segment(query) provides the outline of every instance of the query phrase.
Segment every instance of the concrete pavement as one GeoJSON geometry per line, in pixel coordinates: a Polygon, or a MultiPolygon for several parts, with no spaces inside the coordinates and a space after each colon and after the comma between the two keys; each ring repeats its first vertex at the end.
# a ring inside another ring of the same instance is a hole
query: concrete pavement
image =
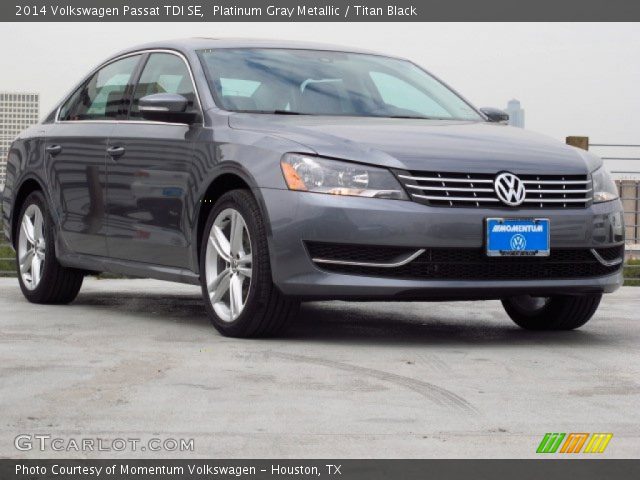
{"type": "Polygon", "coordinates": [[[305,457],[423,458],[532,457],[545,432],[612,432],[614,436],[603,458],[639,457],[640,446],[640,288],[627,287],[605,298],[595,318],[578,332],[539,333],[522,331],[512,324],[498,302],[427,303],[368,303],[323,302],[304,304],[298,323],[284,339],[240,340],[221,337],[208,323],[198,287],[147,280],[100,280],[88,278],[76,302],[68,306],[36,306],[24,301],[15,279],[0,279],[0,456],[25,458],[210,457],[234,458],[305,457]],[[90,438],[131,438],[147,443],[150,438],[194,439],[192,451],[166,453],[146,451],[40,451],[34,441],[32,450],[18,451],[13,440],[19,435],[49,434],[66,448],[72,440],[90,438]]]}

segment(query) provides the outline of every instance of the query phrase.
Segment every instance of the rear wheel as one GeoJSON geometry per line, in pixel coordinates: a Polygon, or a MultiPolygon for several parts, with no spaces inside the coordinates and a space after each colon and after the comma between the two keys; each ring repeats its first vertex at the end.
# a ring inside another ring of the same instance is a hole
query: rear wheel
{"type": "Polygon", "coordinates": [[[53,222],[49,213],[44,197],[41,192],[37,191],[30,194],[26,199],[21,209],[19,229],[17,233],[17,248],[16,265],[20,286],[23,294],[30,302],[45,304],[64,304],[69,303],[75,299],[81,287],[85,275],[82,271],[63,267],[57,260],[55,253],[53,222]]]}
{"type": "Polygon", "coordinates": [[[570,330],[578,328],[587,323],[596,311],[602,298],[602,294],[594,294],[590,295],[570,296],[535,297],[527,295],[512,297],[501,300],[507,313],[516,324],[525,329],[532,330],[570,330]]]}
{"type": "Polygon", "coordinates": [[[224,335],[238,337],[270,336],[281,332],[297,314],[298,302],[281,294],[272,282],[265,227],[259,208],[251,193],[245,190],[234,190],[223,195],[216,203],[209,216],[205,229],[200,258],[200,266],[202,289],[208,313],[213,324],[224,335]]]}

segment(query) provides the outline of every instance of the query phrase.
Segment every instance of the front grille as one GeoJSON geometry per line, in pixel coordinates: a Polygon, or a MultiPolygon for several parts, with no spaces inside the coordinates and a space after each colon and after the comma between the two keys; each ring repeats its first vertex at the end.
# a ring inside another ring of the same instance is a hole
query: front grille
{"type": "MultiPolygon", "coordinates": [[[[398,178],[414,201],[428,205],[446,207],[505,207],[498,197],[494,189],[495,174],[415,171],[411,172],[395,172],[398,178]]],[[[584,208],[589,205],[592,199],[592,183],[588,175],[517,175],[525,185],[526,195],[522,208],[584,208]]]]}
{"type": "MultiPolygon", "coordinates": [[[[488,257],[482,248],[428,248],[419,256],[407,264],[394,268],[371,267],[358,265],[328,264],[316,264],[322,269],[337,273],[403,279],[448,280],[529,280],[552,279],[573,279],[603,276],[617,272],[621,266],[606,266],[599,262],[589,249],[552,249],[549,257],[488,257]]],[[[307,246],[312,258],[321,258],[313,254],[324,253],[334,259],[347,259],[358,258],[362,261],[369,261],[361,258],[357,252],[363,246],[308,242],[307,246]]],[[[621,258],[624,254],[624,245],[597,249],[598,253],[607,260],[621,258]]],[[[377,249],[376,258],[397,258],[397,247],[375,246],[367,246],[369,250],[377,249]]],[[[416,248],[408,248],[404,253],[413,252],[416,248]]]]}

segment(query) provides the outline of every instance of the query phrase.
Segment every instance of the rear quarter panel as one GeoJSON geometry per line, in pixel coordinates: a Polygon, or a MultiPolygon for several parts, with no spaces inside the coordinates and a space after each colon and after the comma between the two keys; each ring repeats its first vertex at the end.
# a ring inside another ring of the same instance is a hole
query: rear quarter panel
{"type": "Polygon", "coordinates": [[[37,181],[44,191],[45,195],[49,197],[44,166],[45,131],[43,125],[35,125],[21,133],[10,147],[7,159],[7,168],[5,188],[2,194],[2,219],[3,231],[9,242],[13,243],[12,230],[13,220],[16,214],[16,197],[22,185],[29,179],[37,181]]]}

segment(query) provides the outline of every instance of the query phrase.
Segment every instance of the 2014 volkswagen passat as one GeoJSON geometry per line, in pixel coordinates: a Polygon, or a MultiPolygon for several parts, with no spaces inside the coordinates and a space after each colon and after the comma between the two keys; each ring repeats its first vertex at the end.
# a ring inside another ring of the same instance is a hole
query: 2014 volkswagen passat
{"type": "Polygon", "coordinates": [[[10,148],[3,202],[3,228],[16,250],[20,286],[27,300],[38,303],[69,303],[77,296],[85,274],[104,271],[201,285],[206,307],[215,327],[228,336],[274,335],[294,317],[301,299],[396,300],[501,299],[510,318],[527,329],[571,329],[583,325],[594,314],[603,293],[614,291],[622,283],[623,221],[616,188],[596,156],[533,133],[503,125],[505,117],[499,110],[478,110],[435,77],[409,61],[373,53],[320,45],[244,40],[191,39],[146,45],[123,52],[100,65],[76,86],[42,122],[23,132],[10,148]]]}

